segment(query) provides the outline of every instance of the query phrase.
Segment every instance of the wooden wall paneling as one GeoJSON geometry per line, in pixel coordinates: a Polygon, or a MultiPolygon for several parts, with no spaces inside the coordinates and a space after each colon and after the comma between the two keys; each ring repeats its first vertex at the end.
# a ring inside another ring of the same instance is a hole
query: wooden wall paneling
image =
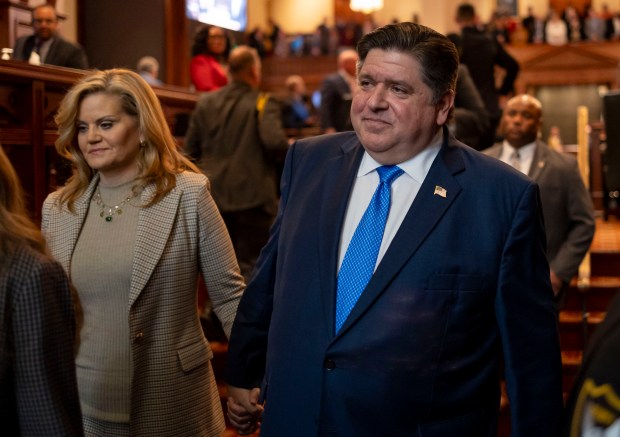
{"type": "Polygon", "coordinates": [[[27,4],[21,2],[0,0],[0,48],[13,48],[15,41],[18,37],[32,33],[31,20],[31,11],[27,4]]]}
{"type": "Polygon", "coordinates": [[[549,7],[555,10],[561,14],[569,4],[573,5],[580,14],[584,13],[586,6],[592,5],[592,0],[549,0],[549,7]]]}
{"type": "Polygon", "coordinates": [[[190,61],[190,46],[188,30],[188,25],[185,10],[185,1],[177,0],[164,0],[165,20],[165,33],[164,37],[165,45],[165,64],[167,83],[174,85],[185,87],[189,87],[190,83],[189,63],[190,61]]]}
{"type": "MultiPolygon", "coordinates": [[[[29,211],[35,220],[40,220],[41,206],[48,193],[64,183],[71,174],[70,164],[57,154],[54,147],[57,135],[54,117],[66,92],[84,73],[78,70],[45,65],[34,66],[22,61],[0,61],[0,141],[16,169],[28,198],[29,211]]],[[[154,88],[171,128],[176,134],[178,142],[182,144],[184,132],[179,125],[190,116],[198,99],[198,95],[182,88],[166,86],[154,88]]]]}
{"type": "Polygon", "coordinates": [[[33,66],[23,61],[0,61],[0,139],[19,176],[27,196],[28,206],[34,219],[40,220],[41,205],[51,188],[51,183],[56,181],[56,165],[58,160],[53,148],[56,137],[56,130],[53,118],[59,103],[68,88],[82,75],[77,71],[50,66],[33,66]]]}
{"type": "Polygon", "coordinates": [[[562,46],[539,45],[513,46],[506,46],[507,51],[519,62],[521,68],[515,86],[518,93],[526,92],[533,87],[544,85],[594,84],[607,85],[611,88],[618,88],[618,61],[620,57],[620,42],[584,42],[562,46]]]}
{"type": "Polygon", "coordinates": [[[32,156],[31,167],[33,179],[34,190],[31,207],[35,208],[35,217],[40,218],[39,212],[37,206],[42,205],[48,190],[43,188],[47,186],[47,171],[48,167],[46,159],[44,136],[44,130],[36,127],[43,127],[45,99],[45,84],[40,80],[35,80],[32,84],[31,102],[32,114],[32,141],[31,145],[32,151],[32,156]],[[43,189],[35,189],[39,187],[43,189]]]}

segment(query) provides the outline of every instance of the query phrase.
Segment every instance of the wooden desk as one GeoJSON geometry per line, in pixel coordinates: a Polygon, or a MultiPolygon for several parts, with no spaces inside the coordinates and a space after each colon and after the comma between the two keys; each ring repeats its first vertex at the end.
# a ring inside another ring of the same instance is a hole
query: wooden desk
{"type": "MultiPolygon", "coordinates": [[[[38,221],[40,217],[41,206],[48,193],[64,183],[71,173],[68,163],[56,154],[54,145],[57,135],[54,117],[67,90],[80,78],[84,75],[84,71],[52,66],[35,66],[19,61],[0,61],[0,141],[19,175],[28,199],[28,206],[33,218],[38,221]]],[[[191,114],[199,96],[185,89],[176,87],[153,87],[160,100],[167,120],[173,132],[178,131],[177,121],[191,114]]],[[[182,143],[182,135],[176,138],[182,143]]]]}

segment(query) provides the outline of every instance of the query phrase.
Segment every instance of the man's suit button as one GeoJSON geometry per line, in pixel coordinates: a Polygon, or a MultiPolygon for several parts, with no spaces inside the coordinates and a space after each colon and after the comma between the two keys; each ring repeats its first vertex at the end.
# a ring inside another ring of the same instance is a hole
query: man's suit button
{"type": "Polygon", "coordinates": [[[333,370],[336,368],[336,364],[333,360],[329,359],[326,359],[324,362],[324,367],[328,370],[333,370]]]}
{"type": "Polygon", "coordinates": [[[144,334],[143,332],[139,332],[135,334],[134,338],[134,342],[138,343],[141,342],[144,336],[144,334]]]}

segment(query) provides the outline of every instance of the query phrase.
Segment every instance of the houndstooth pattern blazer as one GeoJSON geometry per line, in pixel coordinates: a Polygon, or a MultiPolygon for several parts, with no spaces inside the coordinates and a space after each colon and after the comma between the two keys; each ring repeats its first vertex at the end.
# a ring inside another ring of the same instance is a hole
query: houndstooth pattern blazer
{"type": "Polygon", "coordinates": [[[69,282],[62,268],[58,263],[23,245],[0,262],[0,398],[0,420],[3,430],[2,434],[9,436],[82,436],[82,424],[75,372],[74,351],[75,324],[69,282]]]}
{"type": "MultiPolygon", "coordinates": [[[[225,330],[229,334],[244,286],[226,228],[210,195],[208,179],[204,175],[186,172],[177,176],[177,186],[157,203],[140,211],[137,226],[132,278],[129,293],[129,324],[132,341],[133,366],[130,420],[131,436],[173,435],[178,436],[220,436],[225,427],[220,400],[210,362],[213,355],[199,322],[196,300],[198,274],[202,273],[215,311],[225,330]]],[[[65,205],[58,205],[56,193],[50,194],[44,203],[42,227],[52,253],[69,273],[73,251],[99,179],[97,175],[75,205],[76,214],[69,212],[65,205]]],[[[141,198],[144,205],[155,194],[155,185],[144,188],[141,198]]]]}

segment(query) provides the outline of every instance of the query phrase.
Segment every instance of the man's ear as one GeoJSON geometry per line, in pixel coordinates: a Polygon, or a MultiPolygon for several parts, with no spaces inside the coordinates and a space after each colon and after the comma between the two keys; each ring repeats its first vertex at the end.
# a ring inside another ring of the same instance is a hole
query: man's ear
{"type": "Polygon", "coordinates": [[[454,104],[455,96],[455,92],[450,90],[444,94],[436,105],[437,111],[436,121],[437,125],[444,125],[447,121],[449,117],[450,111],[454,104]]]}

